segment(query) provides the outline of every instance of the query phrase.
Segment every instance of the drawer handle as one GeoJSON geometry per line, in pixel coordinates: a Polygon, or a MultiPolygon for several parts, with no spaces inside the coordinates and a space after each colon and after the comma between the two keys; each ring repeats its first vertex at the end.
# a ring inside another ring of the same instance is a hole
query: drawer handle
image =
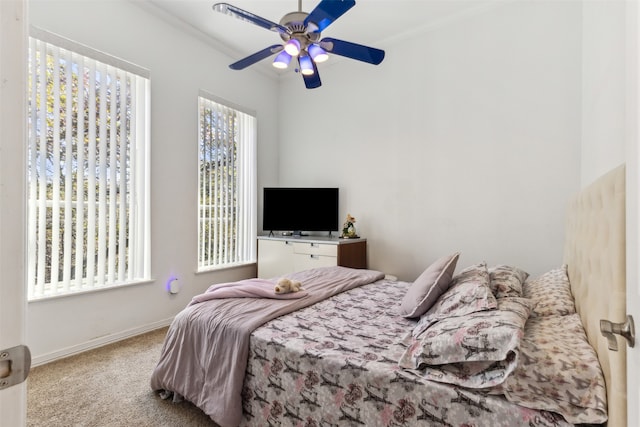
{"type": "Polygon", "coordinates": [[[316,255],[311,254],[309,255],[310,259],[316,259],[320,258],[316,255]]]}
{"type": "Polygon", "coordinates": [[[318,244],[310,243],[310,246],[313,247],[318,247],[318,244]]]}

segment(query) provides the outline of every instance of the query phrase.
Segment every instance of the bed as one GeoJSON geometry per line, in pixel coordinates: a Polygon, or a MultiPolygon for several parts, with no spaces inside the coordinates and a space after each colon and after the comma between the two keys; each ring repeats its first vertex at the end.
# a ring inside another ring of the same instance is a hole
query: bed
{"type": "Polygon", "coordinates": [[[326,267],[286,275],[303,283],[303,291],[279,296],[272,291],[276,280],[253,279],[227,284],[213,285],[176,316],[166,336],[160,359],[151,377],[151,385],[162,397],[193,402],[221,426],[403,426],[426,425],[459,426],[564,426],[586,424],[626,425],[626,351],[610,352],[598,329],[600,319],[622,322],[625,315],[624,165],[598,179],[569,202],[564,259],[546,273],[532,277],[522,267],[482,262],[463,266],[457,265],[460,253],[447,254],[435,261],[413,283],[392,280],[379,271],[326,267]]]}

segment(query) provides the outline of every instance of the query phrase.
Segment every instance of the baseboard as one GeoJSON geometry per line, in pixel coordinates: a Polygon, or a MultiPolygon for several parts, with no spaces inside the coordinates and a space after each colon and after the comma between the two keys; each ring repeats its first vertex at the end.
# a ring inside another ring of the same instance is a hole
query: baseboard
{"type": "Polygon", "coordinates": [[[34,367],[48,363],[90,350],[97,348],[138,335],[142,334],[167,326],[172,322],[173,318],[169,318],[143,326],[108,335],[76,345],[43,355],[38,356],[33,358],[31,366],[34,367]]]}

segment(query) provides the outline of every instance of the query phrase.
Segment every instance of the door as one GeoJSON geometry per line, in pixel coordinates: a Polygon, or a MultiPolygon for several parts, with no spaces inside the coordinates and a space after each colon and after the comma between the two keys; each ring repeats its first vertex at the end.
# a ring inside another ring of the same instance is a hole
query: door
{"type": "MultiPolygon", "coordinates": [[[[24,199],[26,130],[26,55],[27,49],[26,0],[0,0],[0,350],[14,347],[25,344],[25,328],[26,304],[24,266],[26,257],[24,228],[25,208],[24,199]]],[[[22,426],[26,424],[26,382],[0,390],[0,424],[4,426],[22,426]]],[[[3,366],[2,376],[6,375],[7,362],[3,366]]]]}
{"type": "MultiPolygon", "coordinates": [[[[638,329],[640,318],[640,261],[638,248],[640,240],[639,235],[640,234],[638,216],[640,212],[638,208],[638,191],[640,191],[640,175],[638,171],[638,159],[639,153],[636,146],[633,159],[633,166],[631,161],[627,161],[627,181],[626,185],[627,199],[627,229],[626,236],[627,260],[627,314],[632,315],[638,329]]],[[[627,426],[640,426],[640,349],[638,337],[636,337],[636,345],[632,348],[627,348],[627,408],[628,418],[627,426]]]]}
{"type": "MultiPolygon", "coordinates": [[[[640,119],[640,109],[637,104],[640,99],[640,86],[638,82],[640,78],[640,33],[639,29],[640,17],[640,10],[636,2],[627,2],[627,49],[626,53],[627,61],[627,91],[626,108],[627,112],[626,143],[626,227],[626,255],[627,275],[626,279],[627,291],[627,314],[632,315],[636,324],[640,327],[640,253],[639,249],[640,241],[639,198],[638,193],[640,189],[640,151],[638,147],[640,139],[639,125],[640,119]]],[[[637,338],[635,348],[627,348],[627,423],[628,427],[640,425],[640,348],[637,338]]]]}

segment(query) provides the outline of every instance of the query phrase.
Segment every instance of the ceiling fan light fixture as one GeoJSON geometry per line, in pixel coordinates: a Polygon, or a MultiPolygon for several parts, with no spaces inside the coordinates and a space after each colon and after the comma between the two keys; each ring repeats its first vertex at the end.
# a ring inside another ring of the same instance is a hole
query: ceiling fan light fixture
{"type": "Polygon", "coordinates": [[[307,55],[304,55],[299,57],[299,61],[300,69],[301,74],[309,76],[314,74],[314,71],[312,62],[311,58],[307,55]]]}
{"type": "Polygon", "coordinates": [[[327,53],[323,48],[316,44],[311,44],[308,49],[308,52],[311,57],[315,63],[321,63],[326,61],[329,57],[327,53]]]}
{"type": "Polygon", "coordinates": [[[286,69],[288,66],[291,60],[292,56],[285,51],[283,51],[279,54],[278,54],[274,60],[273,65],[275,68],[282,69],[286,69]]]}
{"type": "Polygon", "coordinates": [[[293,56],[297,56],[300,52],[301,47],[299,41],[295,39],[290,39],[285,45],[284,49],[289,55],[293,56]]]}

